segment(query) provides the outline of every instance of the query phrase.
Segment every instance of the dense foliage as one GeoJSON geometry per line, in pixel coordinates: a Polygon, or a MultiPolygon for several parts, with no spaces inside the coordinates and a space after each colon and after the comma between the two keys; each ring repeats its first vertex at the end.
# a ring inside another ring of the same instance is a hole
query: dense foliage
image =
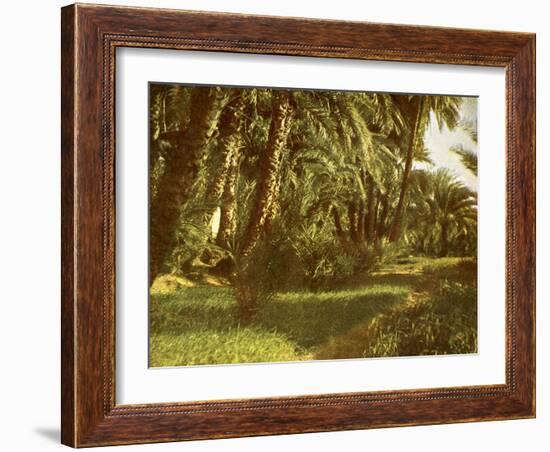
{"type": "MultiPolygon", "coordinates": [[[[475,256],[477,243],[477,196],[450,172],[432,166],[423,138],[431,122],[450,129],[462,127],[460,111],[463,98],[448,96],[420,96],[348,92],[200,87],[152,84],[150,90],[150,181],[151,285],[157,276],[168,272],[192,276],[200,267],[228,281],[237,300],[240,319],[245,324],[255,317],[259,310],[280,292],[301,289],[320,291],[342,284],[354,275],[371,270],[390,256],[416,254],[432,256],[475,256]]],[[[451,149],[471,172],[477,172],[477,154],[461,148],[451,149]]]]}

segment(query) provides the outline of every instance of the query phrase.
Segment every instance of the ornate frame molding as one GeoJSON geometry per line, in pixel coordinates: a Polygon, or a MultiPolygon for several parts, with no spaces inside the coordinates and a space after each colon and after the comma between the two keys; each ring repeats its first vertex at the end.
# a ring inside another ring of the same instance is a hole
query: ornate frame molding
{"type": "Polygon", "coordinates": [[[62,8],[62,442],[73,447],[289,433],[533,417],[535,413],[535,36],[530,34],[286,18],[85,5],[77,4],[62,8]],[[506,67],[507,142],[506,267],[506,384],[502,385],[236,400],[119,406],[115,404],[115,297],[115,173],[114,100],[116,53],[117,47],[141,47],[311,56],[506,67]]]}

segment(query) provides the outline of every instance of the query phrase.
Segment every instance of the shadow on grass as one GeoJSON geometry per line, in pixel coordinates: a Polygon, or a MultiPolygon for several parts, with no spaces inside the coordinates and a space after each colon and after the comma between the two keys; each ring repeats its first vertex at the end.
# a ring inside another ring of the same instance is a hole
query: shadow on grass
{"type": "Polygon", "coordinates": [[[422,274],[416,273],[404,273],[400,274],[384,273],[374,273],[376,274],[369,275],[362,284],[368,283],[366,284],[388,285],[409,288],[414,285],[418,283],[422,278],[422,274]]]}
{"type": "MultiPolygon", "coordinates": [[[[380,313],[388,310],[405,299],[408,291],[403,286],[373,286],[314,293],[308,292],[292,292],[280,294],[270,303],[262,307],[255,320],[249,327],[280,335],[293,341],[298,348],[305,349],[325,342],[328,338],[341,334],[358,323],[367,321],[380,313]]],[[[236,303],[231,289],[208,286],[182,289],[172,295],[153,298],[151,304],[151,331],[154,336],[176,336],[198,332],[222,333],[239,328],[239,320],[236,314],[236,303]]]]}
{"type": "MultiPolygon", "coordinates": [[[[151,365],[155,367],[181,365],[292,361],[315,358],[328,342],[334,345],[336,339],[344,356],[362,357],[365,340],[363,332],[375,319],[393,312],[396,307],[404,306],[409,294],[414,292],[435,293],[448,281],[464,282],[475,287],[477,263],[472,259],[448,258],[438,259],[416,258],[406,263],[391,264],[370,275],[363,275],[345,286],[322,292],[301,291],[281,293],[261,308],[252,324],[242,325],[237,315],[237,305],[231,288],[208,285],[181,288],[173,293],[155,294],[151,298],[150,321],[151,332],[150,347],[151,365]]],[[[399,323],[397,318],[388,317],[390,334],[399,323]]],[[[377,351],[373,349],[370,356],[389,355],[395,351],[377,351]]],[[[342,357],[331,347],[326,350],[328,357],[342,357]]],[[[413,312],[403,311],[404,323],[409,322],[413,312]]],[[[395,353],[405,353],[401,346],[395,353]]],[[[448,316],[441,315],[444,325],[448,316]]]]}
{"type": "Polygon", "coordinates": [[[314,351],[317,359],[330,359],[368,357],[410,356],[476,353],[477,349],[477,292],[474,286],[460,283],[447,281],[438,288],[412,303],[401,305],[394,309],[375,318],[374,321],[361,324],[351,329],[344,334],[329,341],[314,351]]]}
{"type": "Polygon", "coordinates": [[[150,325],[152,334],[166,334],[178,335],[185,332],[211,330],[223,331],[238,326],[238,320],[234,315],[236,305],[231,288],[208,286],[199,286],[197,287],[181,289],[171,295],[152,296],[150,307],[150,325]]]}
{"type": "Polygon", "coordinates": [[[310,348],[325,342],[328,338],[340,335],[358,323],[366,322],[373,318],[380,313],[385,312],[404,300],[408,290],[392,286],[374,286],[366,288],[315,293],[303,293],[297,292],[281,294],[274,302],[264,307],[257,320],[258,324],[267,329],[279,332],[292,339],[299,347],[310,348]]]}

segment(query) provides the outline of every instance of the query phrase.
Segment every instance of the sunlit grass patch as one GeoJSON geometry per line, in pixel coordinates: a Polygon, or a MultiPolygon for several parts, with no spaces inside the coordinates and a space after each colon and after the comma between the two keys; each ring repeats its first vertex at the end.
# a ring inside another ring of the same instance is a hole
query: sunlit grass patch
{"type": "Polygon", "coordinates": [[[449,258],[432,259],[422,265],[423,272],[428,276],[440,279],[444,279],[458,281],[475,283],[477,280],[477,259],[473,258],[449,258]]]}
{"type": "Polygon", "coordinates": [[[150,289],[151,294],[156,295],[166,295],[175,293],[178,290],[184,288],[195,287],[196,285],[194,282],[182,276],[176,275],[172,275],[168,274],[166,275],[161,275],[160,277],[156,278],[150,289]]]}
{"type": "Polygon", "coordinates": [[[294,344],[282,335],[258,329],[244,328],[245,329],[236,328],[225,331],[215,331],[209,330],[188,332],[177,335],[169,335],[163,334],[150,336],[150,367],[193,365],[248,363],[293,361],[300,359],[294,344]]]}
{"type": "Polygon", "coordinates": [[[477,279],[477,262],[475,258],[446,257],[440,258],[418,257],[408,257],[404,258],[397,258],[392,262],[384,264],[378,270],[367,275],[364,282],[375,284],[407,287],[428,288],[433,287],[438,285],[440,281],[458,281],[470,284],[475,284],[477,279]]]}

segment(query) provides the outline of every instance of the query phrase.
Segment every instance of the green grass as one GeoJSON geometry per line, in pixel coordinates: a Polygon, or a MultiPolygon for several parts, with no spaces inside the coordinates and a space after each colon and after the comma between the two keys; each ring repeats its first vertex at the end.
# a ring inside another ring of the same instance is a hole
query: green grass
{"type": "Polygon", "coordinates": [[[222,364],[264,362],[298,361],[300,357],[296,352],[294,344],[281,335],[257,329],[247,328],[234,328],[226,330],[197,330],[177,335],[165,334],[153,335],[150,342],[151,366],[156,367],[207,364],[222,364]]]}
{"type": "Polygon", "coordinates": [[[173,294],[153,297],[151,304],[151,316],[150,363],[152,367],[204,364],[287,361],[311,359],[312,348],[387,310],[403,301],[407,295],[407,290],[399,287],[383,286],[315,293],[300,293],[296,292],[280,294],[259,312],[253,326],[240,327],[236,312],[236,304],[230,288],[205,286],[180,289],[173,294]]]}
{"type": "Polygon", "coordinates": [[[223,330],[235,327],[239,324],[234,316],[235,303],[231,289],[227,287],[200,286],[181,289],[169,295],[152,295],[150,309],[150,325],[152,334],[176,335],[194,330],[223,330]]]}
{"type": "Polygon", "coordinates": [[[459,353],[471,353],[477,350],[476,262],[472,259],[446,258],[436,259],[412,257],[399,260],[363,277],[358,276],[352,284],[325,292],[292,292],[280,293],[270,302],[262,306],[253,323],[245,326],[240,324],[237,314],[237,305],[230,287],[202,285],[159,290],[152,294],[150,314],[150,365],[154,367],[205,364],[219,364],[294,361],[301,360],[459,353]]]}
{"type": "Polygon", "coordinates": [[[406,298],[408,291],[402,287],[374,285],[376,286],[315,293],[308,293],[294,292],[281,294],[275,301],[267,305],[261,312],[258,319],[258,323],[267,329],[279,332],[292,339],[299,347],[308,348],[322,344],[330,338],[344,333],[358,323],[364,322],[400,303],[406,298]]]}
{"type": "Polygon", "coordinates": [[[457,283],[447,283],[428,299],[414,300],[409,304],[400,306],[375,318],[371,321],[351,330],[346,334],[332,340],[316,352],[315,357],[319,359],[431,355],[476,353],[477,349],[477,312],[476,293],[474,288],[457,283]]]}

